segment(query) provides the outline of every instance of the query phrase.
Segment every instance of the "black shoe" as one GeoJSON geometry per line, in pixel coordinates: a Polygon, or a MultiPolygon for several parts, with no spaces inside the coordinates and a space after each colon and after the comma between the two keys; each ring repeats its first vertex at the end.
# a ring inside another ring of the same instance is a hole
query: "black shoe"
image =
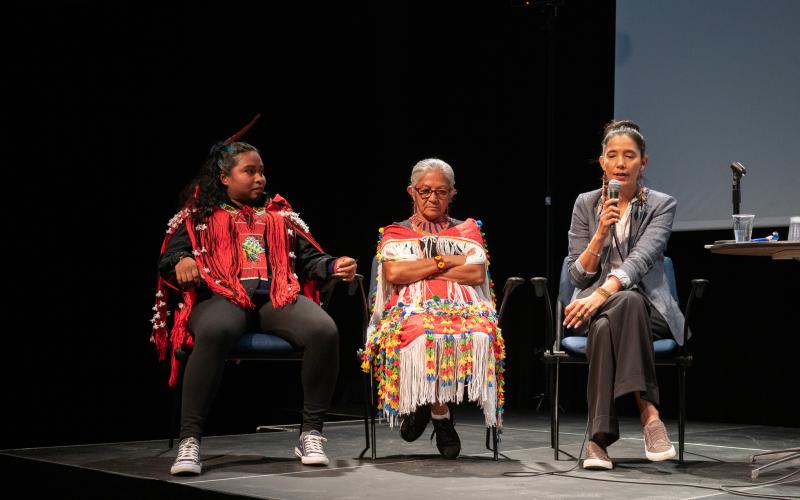
{"type": "Polygon", "coordinates": [[[460,453],[461,445],[459,437],[455,429],[451,412],[451,418],[445,419],[433,419],[434,430],[434,434],[436,438],[436,444],[439,451],[442,456],[448,459],[456,459],[460,453]]]}
{"type": "Polygon", "coordinates": [[[403,439],[408,442],[412,442],[419,438],[423,433],[431,418],[431,410],[430,405],[423,405],[417,407],[415,411],[410,414],[402,421],[400,429],[400,434],[403,439]]]}

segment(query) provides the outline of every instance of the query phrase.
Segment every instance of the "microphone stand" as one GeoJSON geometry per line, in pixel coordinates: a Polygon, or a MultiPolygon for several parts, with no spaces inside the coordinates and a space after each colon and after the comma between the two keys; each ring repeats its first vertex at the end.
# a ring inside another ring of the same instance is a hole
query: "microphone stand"
{"type": "Polygon", "coordinates": [[[740,184],[741,178],[743,174],[734,168],[733,173],[732,188],[732,192],[733,214],[739,214],[740,212],[741,191],[740,184]]]}

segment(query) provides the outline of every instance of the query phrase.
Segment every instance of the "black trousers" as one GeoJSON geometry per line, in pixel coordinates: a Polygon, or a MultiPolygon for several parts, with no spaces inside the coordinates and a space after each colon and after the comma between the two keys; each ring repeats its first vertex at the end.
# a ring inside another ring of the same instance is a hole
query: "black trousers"
{"type": "Polygon", "coordinates": [[[671,337],[668,326],[662,316],[639,291],[626,290],[613,294],[599,309],[588,326],[587,355],[589,370],[587,389],[590,438],[606,447],[619,439],[619,428],[614,401],[621,396],[636,391],[644,399],[659,406],[659,391],[656,374],[652,340],[671,337]]]}
{"type": "Polygon", "coordinates": [[[304,296],[298,296],[296,302],[276,310],[269,300],[269,296],[257,294],[252,298],[257,306],[255,310],[244,310],[219,295],[215,294],[210,298],[196,304],[191,313],[188,326],[194,335],[195,345],[186,365],[183,384],[181,428],[180,437],[202,437],[204,425],[220,383],[227,354],[238,338],[251,327],[283,338],[304,351],[301,376],[304,398],[302,431],[315,430],[321,431],[335,386],[339,367],[338,330],[333,320],[322,308],[304,296]]]}

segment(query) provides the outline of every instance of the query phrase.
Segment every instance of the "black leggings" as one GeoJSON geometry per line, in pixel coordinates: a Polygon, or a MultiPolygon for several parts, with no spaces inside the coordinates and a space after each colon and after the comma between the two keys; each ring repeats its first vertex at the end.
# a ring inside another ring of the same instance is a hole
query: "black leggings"
{"type": "Polygon", "coordinates": [[[272,305],[267,295],[255,295],[256,309],[250,311],[242,309],[219,295],[214,295],[208,299],[196,304],[191,313],[188,326],[194,335],[195,344],[186,366],[183,384],[181,430],[180,437],[202,437],[204,425],[220,383],[226,357],[230,349],[241,335],[252,328],[284,338],[293,345],[304,350],[301,376],[304,395],[303,422],[301,431],[322,430],[325,414],[329,406],[339,370],[338,331],[333,319],[319,306],[304,296],[298,296],[296,302],[276,310],[272,305]]]}

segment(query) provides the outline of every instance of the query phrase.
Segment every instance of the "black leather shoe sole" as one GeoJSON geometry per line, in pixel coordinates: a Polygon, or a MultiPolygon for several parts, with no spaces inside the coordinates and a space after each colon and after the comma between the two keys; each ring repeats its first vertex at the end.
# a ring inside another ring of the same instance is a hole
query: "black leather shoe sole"
{"type": "Polygon", "coordinates": [[[452,419],[442,420],[438,420],[434,419],[433,421],[437,447],[440,453],[444,458],[451,459],[455,459],[459,456],[461,448],[460,439],[454,427],[452,419]]]}
{"type": "Polygon", "coordinates": [[[431,410],[429,405],[420,406],[402,421],[400,429],[400,434],[403,439],[408,442],[412,442],[419,438],[424,432],[431,418],[431,410]]]}

